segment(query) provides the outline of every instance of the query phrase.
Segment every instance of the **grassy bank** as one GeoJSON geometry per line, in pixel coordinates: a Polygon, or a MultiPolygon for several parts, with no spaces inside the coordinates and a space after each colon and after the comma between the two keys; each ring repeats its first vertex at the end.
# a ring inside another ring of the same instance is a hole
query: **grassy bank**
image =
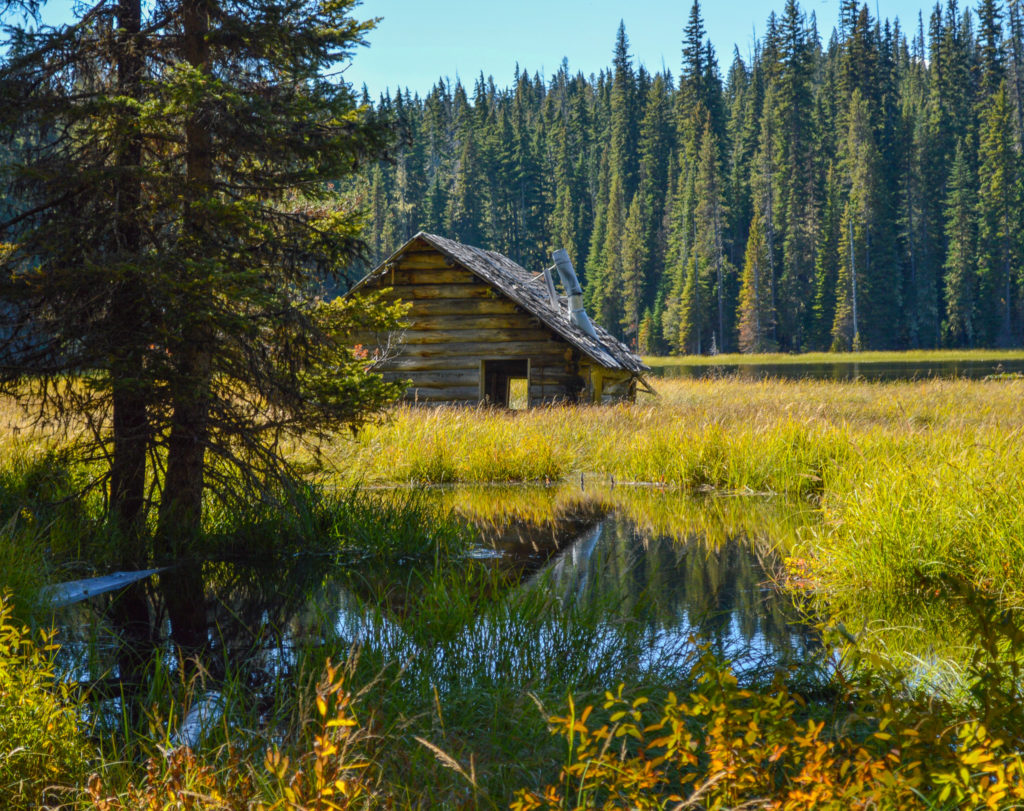
{"type": "Polygon", "coordinates": [[[576,480],[654,483],[689,491],[783,494],[804,499],[821,512],[825,523],[786,552],[805,561],[804,580],[834,599],[862,589],[890,597],[916,592],[949,572],[967,572],[976,583],[1014,605],[1024,604],[1024,509],[1024,446],[1019,429],[1024,422],[1024,381],[935,380],[900,383],[698,381],[661,381],[658,396],[633,405],[539,409],[524,414],[472,409],[396,409],[384,424],[365,430],[356,441],[338,441],[328,454],[336,481],[371,483],[462,483],[576,480]]]}

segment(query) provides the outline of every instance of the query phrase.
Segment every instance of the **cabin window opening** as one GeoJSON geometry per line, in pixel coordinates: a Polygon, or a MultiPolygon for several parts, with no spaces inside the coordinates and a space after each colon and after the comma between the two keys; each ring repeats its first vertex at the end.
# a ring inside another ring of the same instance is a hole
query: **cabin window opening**
{"type": "Polygon", "coordinates": [[[481,361],[481,402],[495,406],[513,409],[526,409],[529,404],[529,359],[498,359],[481,361]]]}
{"type": "Polygon", "coordinates": [[[509,378],[509,395],[508,408],[512,410],[523,410],[527,408],[529,404],[528,385],[528,378],[524,377],[520,378],[509,378]]]}

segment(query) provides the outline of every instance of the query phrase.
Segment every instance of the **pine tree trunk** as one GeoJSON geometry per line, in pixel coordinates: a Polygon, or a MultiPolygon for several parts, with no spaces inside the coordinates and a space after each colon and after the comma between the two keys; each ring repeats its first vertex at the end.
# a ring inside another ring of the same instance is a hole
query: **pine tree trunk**
{"type": "MultiPolygon", "coordinates": [[[[110,470],[109,512],[117,545],[116,564],[127,570],[145,568],[149,554],[143,537],[146,467],[149,432],[146,396],[140,388],[144,376],[143,357],[137,342],[143,326],[137,279],[130,277],[122,279],[111,300],[111,312],[117,320],[123,340],[113,348],[116,356],[111,366],[113,451],[110,470]]],[[[111,606],[111,620],[121,638],[118,659],[119,675],[126,698],[136,693],[155,645],[144,584],[137,582],[124,589],[111,606]]],[[[137,171],[142,159],[141,136],[136,128],[125,127],[130,133],[118,150],[117,163],[123,171],[118,190],[115,253],[129,262],[139,253],[142,241],[138,218],[142,187],[137,171]]],[[[128,98],[139,98],[144,67],[138,40],[141,28],[141,0],[120,0],[117,9],[118,30],[117,73],[119,92],[128,98]]],[[[133,727],[140,721],[140,707],[135,700],[126,701],[133,727]]]]}
{"type": "MultiPolygon", "coordinates": [[[[190,337],[189,343],[179,349],[176,359],[176,378],[172,384],[173,410],[167,448],[167,466],[159,515],[158,536],[163,554],[178,557],[191,551],[201,531],[205,454],[208,439],[211,368],[209,341],[200,324],[190,337]]],[[[164,592],[174,640],[187,652],[200,650],[204,644],[206,619],[202,585],[197,567],[186,566],[163,575],[164,592]]],[[[185,237],[201,246],[203,232],[202,213],[195,203],[209,193],[213,184],[212,144],[208,129],[203,125],[201,108],[185,126],[186,148],[186,196],[184,218],[185,237]]],[[[210,53],[207,41],[210,2],[187,0],[182,4],[183,54],[189,64],[205,72],[210,71],[210,53]]]]}
{"type": "MultiPolygon", "coordinates": [[[[148,439],[146,400],[140,388],[144,373],[142,352],[136,343],[143,323],[136,278],[130,277],[121,281],[111,303],[111,311],[118,320],[120,333],[125,337],[114,350],[117,355],[111,370],[113,393],[113,456],[110,475],[110,510],[120,542],[119,563],[123,566],[140,566],[146,563],[146,550],[142,547],[140,535],[144,503],[146,454],[148,439]]],[[[118,188],[118,219],[114,252],[130,261],[138,254],[141,244],[141,230],[137,219],[141,197],[141,182],[137,173],[142,157],[141,135],[135,127],[120,149],[116,160],[124,172],[118,188]]],[[[141,0],[122,0],[118,5],[119,46],[117,70],[120,93],[132,99],[140,96],[143,65],[138,40],[141,27],[141,0]]]]}

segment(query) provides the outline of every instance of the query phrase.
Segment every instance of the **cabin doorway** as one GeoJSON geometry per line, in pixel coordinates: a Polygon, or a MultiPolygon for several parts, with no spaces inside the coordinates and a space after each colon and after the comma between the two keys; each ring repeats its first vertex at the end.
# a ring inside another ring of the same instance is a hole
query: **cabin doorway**
{"type": "Polygon", "coordinates": [[[506,408],[523,409],[529,406],[529,359],[524,359],[481,360],[481,401],[487,404],[506,408]]]}

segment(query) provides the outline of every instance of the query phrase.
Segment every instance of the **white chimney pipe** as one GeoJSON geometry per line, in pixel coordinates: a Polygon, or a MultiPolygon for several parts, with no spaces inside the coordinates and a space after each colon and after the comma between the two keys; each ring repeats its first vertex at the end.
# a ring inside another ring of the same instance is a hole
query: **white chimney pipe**
{"type": "Polygon", "coordinates": [[[558,249],[553,252],[552,257],[558,270],[559,276],[568,296],[568,307],[570,321],[596,340],[600,341],[583,305],[582,290],[567,252],[563,249],[558,249]]]}

